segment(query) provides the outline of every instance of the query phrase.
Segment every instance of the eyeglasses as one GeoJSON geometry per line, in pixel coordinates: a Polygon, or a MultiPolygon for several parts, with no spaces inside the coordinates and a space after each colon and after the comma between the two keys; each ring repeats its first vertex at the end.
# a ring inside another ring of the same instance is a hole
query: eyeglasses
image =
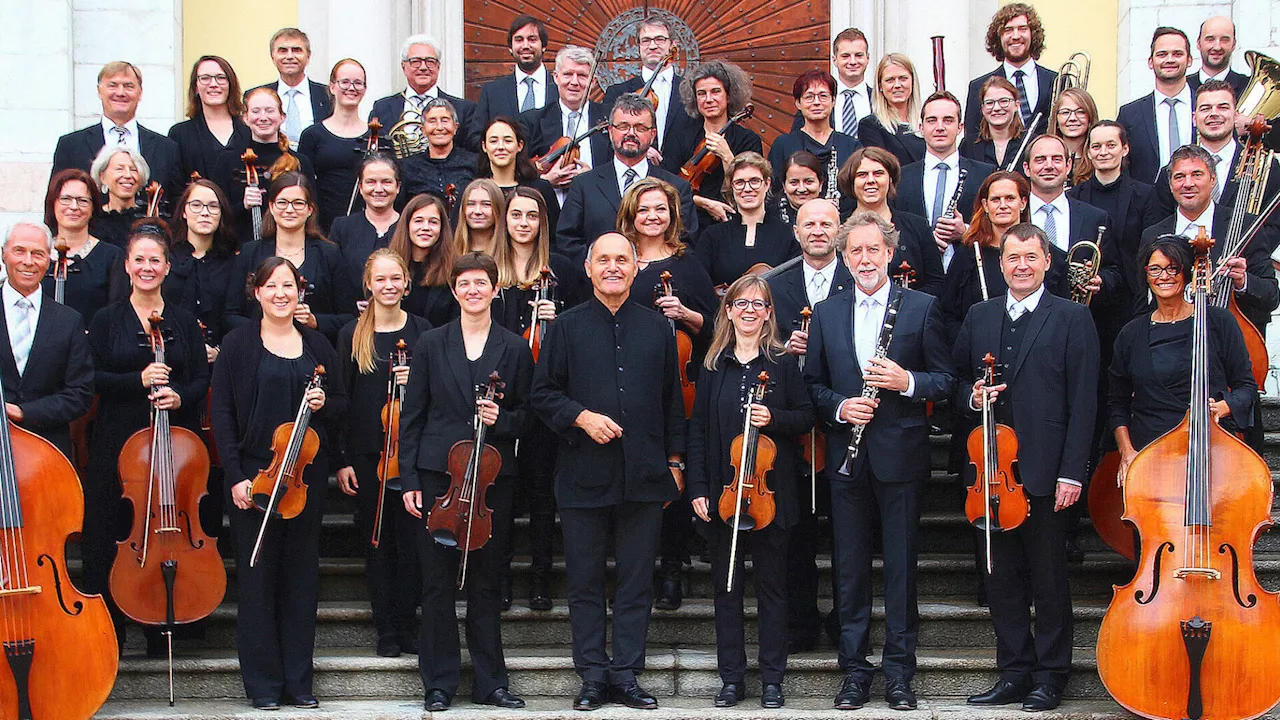
{"type": "Polygon", "coordinates": [[[438,58],[430,57],[412,57],[404,59],[404,62],[413,68],[418,69],[424,67],[433,69],[440,67],[440,62],[438,58]]]}
{"type": "Polygon", "coordinates": [[[361,80],[347,79],[336,80],[336,84],[343,90],[352,89],[363,89],[366,85],[365,81],[361,80]]]}
{"type": "Polygon", "coordinates": [[[307,200],[301,199],[295,199],[291,201],[286,199],[278,199],[273,202],[273,208],[282,211],[286,210],[291,207],[296,211],[300,212],[306,210],[310,204],[307,200]]]}
{"type": "Polygon", "coordinates": [[[199,200],[190,200],[186,203],[186,207],[192,214],[200,214],[207,210],[210,215],[218,215],[221,211],[220,203],[216,202],[206,202],[199,200]]]}
{"type": "Polygon", "coordinates": [[[654,36],[652,37],[647,37],[639,38],[638,42],[641,46],[650,45],[658,45],[670,42],[670,36],[654,36]]]}
{"type": "Polygon", "coordinates": [[[1013,98],[1004,97],[1002,98],[982,100],[982,106],[987,109],[990,109],[994,107],[1007,108],[1011,106],[1014,102],[1013,98]]]}
{"type": "Polygon", "coordinates": [[[79,208],[87,208],[91,206],[92,200],[87,197],[82,197],[63,195],[57,198],[59,204],[63,207],[70,207],[74,205],[79,208]]]}
{"type": "Polygon", "coordinates": [[[1176,277],[1182,272],[1181,266],[1176,264],[1165,265],[1167,266],[1151,265],[1145,266],[1145,271],[1148,276],[1153,279],[1157,279],[1163,276],[1176,277]]]}
{"type": "Polygon", "coordinates": [[[753,177],[742,179],[734,179],[731,184],[732,188],[739,191],[745,189],[758,190],[763,186],[764,182],[763,177],[753,177]]]}
{"type": "Polygon", "coordinates": [[[1073,117],[1078,117],[1087,119],[1088,115],[1087,110],[1082,108],[1074,109],[1062,108],[1057,111],[1057,117],[1064,119],[1069,119],[1073,117]]]}
{"type": "Polygon", "coordinates": [[[745,310],[749,307],[757,311],[761,311],[770,307],[771,303],[762,299],[748,299],[740,298],[732,301],[731,306],[738,310],[745,310]]]}
{"type": "Polygon", "coordinates": [[[619,132],[625,134],[633,131],[639,134],[644,134],[654,129],[652,125],[624,123],[613,123],[612,127],[619,132]]]}
{"type": "Polygon", "coordinates": [[[197,75],[196,79],[199,84],[204,85],[216,84],[221,85],[228,84],[229,80],[228,75],[219,73],[220,74],[203,74],[197,75]]]}
{"type": "Polygon", "coordinates": [[[816,102],[814,101],[826,102],[831,101],[833,97],[830,93],[824,92],[818,93],[806,93],[801,97],[801,101],[805,103],[816,102]]]}

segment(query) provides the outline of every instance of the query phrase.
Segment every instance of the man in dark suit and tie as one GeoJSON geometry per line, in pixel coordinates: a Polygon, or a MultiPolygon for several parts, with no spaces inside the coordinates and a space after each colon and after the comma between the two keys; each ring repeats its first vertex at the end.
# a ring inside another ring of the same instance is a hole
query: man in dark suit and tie
{"type": "Polygon", "coordinates": [[[656,165],[662,162],[662,156],[667,148],[668,139],[685,128],[696,126],[696,121],[685,112],[679,89],[683,78],[676,73],[673,64],[667,64],[659,73],[658,68],[670,54],[674,41],[670,29],[664,20],[655,16],[649,16],[641,25],[637,32],[642,64],[641,73],[626,81],[612,85],[605,90],[604,104],[610,108],[620,95],[628,93],[638,93],[656,72],[657,76],[651,87],[658,99],[655,109],[657,121],[656,139],[647,152],[649,162],[656,165]]]}
{"type": "Polygon", "coordinates": [[[288,138],[292,149],[296,151],[302,132],[308,127],[329,117],[333,112],[333,102],[326,84],[310,80],[305,74],[312,54],[309,39],[306,33],[297,28],[287,27],[275,32],[270,43],[272,60],[279,74],[279,80],[262,86],[272,88],[280,97],[285,114],[285,122],[281,130],[288,138]]]}
{"type": "Polygon", "coordinates": [[[151,179],[160,183],[166,197],[177,198],[185,184],[186,178],[180,177],[180,158],[178,146],[172,140],[139,124],[136,119],[137,109],[142,96],[142,80],[139,68],[125,61],[113,61],[103,67],[97,77],[97,92],[102,105],[103,116],[100,122],[62,136],[58,140],[53,158],[51,176],[61,170],[71,168],[89,171],[93,161],[105,145],[126,145],[139,150],[150,167],[151,179]]]}
{"type": "Polygon", "coordinates": [[[49,267],[54,240],[43,225],[20,222],[10,229],[3,246],[6,280],[0,292],[0,330],[4,335],[8,353],[0,353],[0,379],[3,383],[6,415],[10,421],[50,441],[69,458],[73,455],[68,425],[88,411],[93,399],[94,372],[84,323],[79,314],[42,293],[41,282],[49,267]]]}
{"type": "Polygon", "coordinates": [[[1116,120],[1126,127],[1130,140],[1129,171],[1135,179],[1149,183],[1154,182],[1160,169],[1176,148],[1194,142],[1192,111],[1192,87],[1188,84],[1186,75],[1190,59],[1190,41],[1180,29],[1161,26],[1154,31],[1148,63],[1155,76],[1155,88],[1152,93],[1126,104],[1119,109],[1116,120]]]}
{"type": "MultiPolygon", "coordinates": [[[[872,113],[872,102],[874,92],[866,77],[869,61],[868,43],[864,33],[856,27],[848,27],[837,34],[833,40],[831,60],[837,82],[833,110],[829,117],[829,122],[833,128],[857,140],[859,121],[872,113]]],[[[803,112],[796,111],[791,131],[799,130],[804,124],[803,112]]]]}
{"type": "Polygon", "coordinates": [[[965,137],[978,138],[981,115],[981,89],[986,80],[994,76],[1003,77],[1015,85],[1019,92],[1019,112],[1024,126],[1033,132],[1040,128],[1047,127],[1053,88],[1058,74],[1038,64],[1045,40],[1044,28],[1034,8],[1027,3],[1018,2],[1000,7],[988,25],[985,42],[987,51],[1001,63],[997,69],[971,80],[965,105],[965,137]],[[1031,121],[1038,112],[1041,118],[1038,128],[1030,128],[1031,121]]]}
{"type": "Polygon", "coordinates": [[[515,71],[489,81],[482,86],[471,125],[468,129],[472,143],[478,146],[483,140],[482,134],[491,119],[498,116],[515,117],[522,113],[535,111],[554,104],[557,99],[558,91],[543,63],[548,36],[544,21],[529,15],[519,15],[511,22],[507,35],[507,45],[516,65],[515,71]]]}
{"type": "Polygon", "coordinates": [[[973,705],[1001,705],[1020,702],[1025,711],[1056,709],[1070,673],[1072,649],[1072,610],[1068,581],[1066,539],[1070,507],[1079,500],[1086,482],[1095,422],[1099,366],[1099,341],[1087,307],[1046,293],[1044,286],[1051,246],[1043,231],[1027,222],[1013,226],[1001,240],[1001,270],[1010,291],[971,307],[953,349],[958,380],[953,406],[975,414],[987,392],[998,421],[1013,428],[1019,438],[1018,473],[1030,502],[1030,515],[1015,529],[991,533],[991,569],[985,580],[997,642],[997,664],[1002,675],[992,689],[967,699],[973,705]],[[994,356],[999,370],[994,385],[986,389],[982,380],[987,354],[994,356]],[[1034,633],[1030,606],[1035,608],[1034,633]]]}
{"type": "Polygon", "coordinates": [[[478,144],[473,144],[466,129],[471,127],[476,104],[471,101],[445,93],[437,86],[441,65],[439,42],[427,35],[417,34],[406,39],[401,50],[401,66],[407,85],[405,91],[378,99],[371,110],[370,119],[377,118],[382,126],[381,134],[385,137],[400,120],[406,108],[420,112],[429,100],[436,98],[448,100],[457,111],[459,131],[456,142],[473,153],[479,150],[478,144]]]}
{"type": "MultiPolygon", "coordinates": [[[[556,54],[554,79],[558,97],[548,101],[545,107],[520,114],[519,118],[528,138],[526,150],[530,157],[541,157],[550,150],[550,146],[562,137],[578,137],[598,123],[607,119],[608,109],[600,103],[589,101],[588,96],[594,57],[589,49],[568,44],[556,54]]],[[[561,201],[572,180],[580,174],[608,160],[612,155],[608,134],[598,133],[579,144],[578,163],[563,165],[557,162],[542,178],[555,187],[561,201]]]]}
{"type": "Polygon", "coordinates": [[[654,110],[647,100],[631,93],[617,98],[611,110],[609,135],[614,157],[598,163],[596,167],[574,179],[565,198],[558,222],[556,246],[559,251],[579,258],[584,257],[586,246],[597,237],[616,230],[617,212],[623,193],[638,179],[650,176],[664,180],[676,188],[681,201],[680,218],[684,225],[684,237],[696,237],[698,227],[691,186],[682,178],[655,165],[648,159],[647,152],[655,138],[654,110]]]}
{"type": "Polygon", "coordinates": [[[898,242],[898,233],[888,221],[871,211],[859,211],[840,227],[836,244],[853,275],[854,286],[818,304],[809,331],[805,377],[819,418],[827,428],[826,476],[830,483],[833,562],[840,633],[837,659],[845,677],[834,703],[838,710],[858,709],[867,703],[875,669],[869,661],[872,597],[873,531],[880,526],[884,567],[886,630],[881,670],[885,676],[885,700],[893,710],[915,709],[917,703],[911,684],[916,668],[915,652],[919,626],[916,591],[917,535],[922,485],[929,475],[929,427],[925,402],[947,399],[954,387],[942,319],[934,297],[889,282],[888,265],[898,242]],[[846,464],[854,426],[865,426],[856,457],[846,464]],[[893,324],[886,356],[878,352],[885,326],[893,324]],[[867,397],[867,388],[875,388],[876,397],[867,397]]]}
{"type": "Polygon", "coordinates": [[[1242,94],[1250,77],[1231,69],[1231,61],[1236,45],[1236,34],[1234,22],[1229,18],[1221,16],[1213,16],[1201,23],[1197,40],[1197,49],[1201,62],[1201,69],[1188,76],[1188,82],[1191,86],[1193,93],[1198,92],[1201,85],[1210,80],[1221,80],[1227,82],[1238,97],[1242,94]]]}

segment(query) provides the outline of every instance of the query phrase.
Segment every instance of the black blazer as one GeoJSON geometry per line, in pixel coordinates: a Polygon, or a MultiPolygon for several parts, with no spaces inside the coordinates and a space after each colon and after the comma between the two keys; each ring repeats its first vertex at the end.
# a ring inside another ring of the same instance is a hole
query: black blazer
{"type": "MultiPolygon", "coordinates": [[[[798,329],[801,309],[810,305],[804,280],[803,259],[796,264],[772,277],[768,281],[773,296],[774,312],[782,342],[786,342],[790,336],[792,331],[798,329]]],[[[853,286],[851,274],[837,253],[833,282],[829,285],[827,297],[829,298],[853,286]]]]}
{"type": "MultiPolygon", "coordinates": [[[[450,95],[442,91],[438,91],[438,97],[449,101],[454,107],[458,115],[458,122],[455,134],[455,143],[474,153],[480,149],[478,144],[473,144],[470,129],[476,105],[472,101],[450,95]]],[[[370,112],[369,119],[377,118],[382,125],[381,136],[385,137],[400,119],[405,106],[406,99],[403,93],[397,93],[376,100],[370,112]]]]}
{"type": "MultiPolygon", "coordinates": [[[[621,203],[621,194],[612,156],[610,152],[605,162],[597,161],[597,167],[574,178],[565,197],[557,225],[555,250],[579,260],[584,258],[587,246],[602,234],[616,231],[618,209],[621,203]]],[[[681,203],[680,216],[685,225],[683,236],[686,240],[697,235],[698,226],[691,185],[680,177],[650,163],[648,175],[668,182],[678,191],[681,203]]]]}
{"type": "MultiPolygon", "coordinates": [[[[478,147],[482,141],[485,127],[495,116],[506,116],[515,118],[519,115],[523,89],[517,87],[515,73],[513,71],[483,84],[468,130],[472,143],[478,147]]],[[[558,104],[559,97],[552,70],[548,69],[546,73],[546,84],[545,103],[542,109],[558,104]]]]}
{"type": "MultiPolygon", "coordinates": [[[[1007,165],[1013,154],[1017,152],[1025,137],[1023,133],[1010,140],[1003,159],[997,158],[995,142],[991,140],[983,140],[979,136],[967,137],[960,142],[959,148],[960,156],[988,164],[999,169],[1002,165],[1007,165]]],[[[1020,165],[1016,170],[1021,171],[1020,165]]]]}
{"type": "MultiPolygon", "coordinates": [[[[181,161],[177,144],[168,138],[138,124],[137,146],[150,168],[150,178],[161,184],[166,198],[178,199],[189,178],[181,175],[181,161]]],[[[57,143],[53,158],[51,176],[64,169],[77,168],[88,172],[93,161],[104,146],[105,142],[101,123],[94,124],[61,136],[57,143]]]]}
{"type": "Polygon", "coordinates": [[[1087,485],[1097,407],[1100,354],[1099,340],[1088,308],[1045,292],[1032,313],[1016,359],[1001,356],[1001,332],[1007,315],[1005,294],[973,306],[962,324],[954,350],[954,361],[958,378],[953,406],[973,417],[970,401],[973,383],[984,373],[983,356],[991,352],[1002,367],[995,379],[1010,386],[1000,395],[1012,403],[1013,428],[1019,437],[1018,476],[1030,495],[1040,497],[1053,496],[1059,476],[1087,485]]]}
{"type": "MultiPolygon", "coordinates": [[[[926,201],[924,187],[924,178],[925,166],[922,160],[903,167],[901,173],[900,180],[896,187],[897,196],[891,204],[894,209],[916,215],[927,219],[929,215],[928,209],[932,202],[932,197],[926,201]]],[[[965,185],[961,193],[957,209],[966,222],[970,220],[979,189],[988,175],[997,170],[994,166],[960,156],[959,167],[967,171],[965,185]]],[[[949,196],[945,202],[950,202],[949,196]]]]}
{"type": "Polygon", "coordinates": [[[915,272],[912,282],[912,288],[936,297],[940,297],[945,281],[945,273],[942,262],[942,256],[933,237],[932,230],[925,218],[908,212],[891,210],[891,221],[899,233],[899,244],[888,267],[891,275],[897,273],[902,262],[906,261],[915,272]]]}
{"type": "MultiPolygon", "coordinates": [[[[1233,89],[1237,98],[1241,96],[1247,86],[1249,80],[1249,76],[1238,72],[1233,69],[1229,69],[1227,74],[1225,80],[1233,89]]],[[[1203,71],[1198,71],[1187,75],[1187,81],[1192,90],[1193,96],[1197,92],[1202,82],[1201,76],[1203,71]]]]}
{"type": "Polygon", "coordinates": [[[77,311],[56,302],[50,297],[43,297],[24,374],[19,376],[7,329],[6,309],[0,302],[0,340],[8,352],[0,352],[0,379],[3,383],[5,401],[19,406],[25,416],[20,426],[50,441],[69,458],[73,455],[68,425],[88,412],[94,396],[94,370],[84,322],[77,311]]]}
{"type": "MultiPolygon", "coordinates": [[[[332,115],[334,109],[333,100],[329,93],[328,85],[308,79],[310,101],[312,108],[313,122],[318,123],[332,115]]],[[[267,87],[279,93],[280,81],[278,80],[259,87],[267,87]]],[[[295,143],[298,138],[291,138],[295,143]]],[[[287,106],[287,101],[282,100],[287,106]]]]}
{"type": "MultiPolygon", "coordinates": [[[[1128,171],[1133,177],[1143,182],[1151,183],[1156,181],[1161,167],[1161,153],[1155,115],[1155,98],[1153,92],[1120,107],[1116,120],[1125,127],[1129,135],[1128,171]]],[[[1197,134],[1193,123],[1192,128],[1192,143],[1196,142],[1197,134]]]]}
{"type": "Polygon", "coordinates": [[[891,153],[898,159],[901,167],[923,160],[926,150],[926,145],[922,136],[909,129],[900,126],[893,131],[887,130],[876,116],[869,115],[859,120],[857,139],[863,145],[883,148],[891,153]]]}
{"type": "Polygon", "coordinates": [[[197,172],[204,178],[213,180],[215,166],[221,153],[229,149],[236,150],[242,153],[250,144],[252,137],[251,132],[247,125],[238,117],[232,117],[233,133],[225,146],[209,130],[202,112],[198,112],[192,118],[174,125],[170,128],[168,136],[178,147],[180,159],[180,180],[185,185],[190,179],[191,172],[197,172]]]}
{"type": "MultiPolygon", "coordinates": [[[[520,114],[517,119],[522,124],[527,136],[526,152],[530,158],[539,157],[546,154],[552,144],[563,136],[563,119],[557,95],[556,101],[550,101],[545,107],[520,114]]],[[[605,160],[612,160],[612,150],[607,131],[602,131],[592,136],[588,141],[593,162],[599,165],[605,160]]],[[[579,120],[577,132],[580,135],[596,124],[608,118],[608,111],[602,103],[588,102],[587,118],[579,120]]]]}
{"type": "Polygon", "coordinates": [[[501,391],[504,395],[495,401],[500,407],[497,423],[487,429],[485,442],[498,450],[502,460],[500,476],[516,475],[515,441],[530,428],[532,419],[528,404],[534,364],[527,341],[493,322],[483,350],[472,375],[472,365],[466,355],[460,320],[454,320],[444,326],[424,333],[413,347],[409,384],[406,389],[401,421],[400,452],[405,461],[401,463],[401,485],[405,491],[422,490],[425,495],[441,495],[447,490],[447,482],[439,482],[423,472],[447,474],[449,452],[455,442],[472,438],[477,378],[486,378],[495,370],[506,385],[501,391]]]}
{"type": "Polygon", "coordinates": [[[854,304],[861,292],[852,288],[829,298],[815,308],[811,322],[804,375],[819,418],[827,433],[826,476],[833,481],[849,481],[860,473],[864,463],[871,462],[875,477],[882,482],[920,482],[930,477],[929,428],[925,401],[940,401],[950,396],[956,383],[950,365],[943,322],[934,297],[890,283],[889,303],[900,294],[902,299],[887,356],[913,374],[915,386],[912,398],[893,391],[880,391],[878,408],[863,434],[863,447],[850,478],[840,474],[853,426],[836,420],[839,407],[846,399],[860,397],[864,387],[853,338],[854,304]]]}
{"type": "MultiPolygon", "coordinates": [[[[981,119],[981,86],[992,76],[1006,77],[1004,65],[1002,62],[996,69],[972,80],[969,85],[965,106],[964,131],[966,137],[977,138],[981,119]]],[[[1037,112],[1041,113],[1041,127],[1047,127],[1050,119],[1049,115],[1051,108],[1052,92],[1058,73],[1042,66],[1035,62],[1038,91],[1038,101],[1036,106],[1031,109],[1033,117],[1037,112]]]]}
{"type": "MultiPolygon", "coordinates": [[[[693,119],[687,114],[680,93],[682,78],[679,74],[674,74],[671,83],[671,93],[667,106],[666,131],[659,149],[665,156],[670,138],[701,123],[701,119],[693,119]]],[[[616,99],[625,93],[638,93],[644,86],[642,74],[638,74],[627,80],[610,86],[605,90],[604,101],[607,112],[611,110],[616,99]]]]}

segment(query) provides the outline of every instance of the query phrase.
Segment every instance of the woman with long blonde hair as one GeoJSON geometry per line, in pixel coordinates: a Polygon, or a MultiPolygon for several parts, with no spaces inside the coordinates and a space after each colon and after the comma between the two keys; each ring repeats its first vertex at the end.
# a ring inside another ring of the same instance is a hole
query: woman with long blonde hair
{"type": "Polygon", "coordinates": [[[918,123],[921,109],[917,75],[914,65],[908,57],[899,53],[888,53],[878,63],[875,76],[875,91],[872,98],[872,114],[859,120],[858,138],[864,145],[881,147],[893,153],[904,166],[924,158],[926,146],[918,123]]]}
{"type": "Polygon", "coordinates": [[[505,213],[506,199],[503,192],[493,180],[482,178],[473,181],[467,185],[460,196],[459,220],[453,236],[456,254],[460,256],[469,252],[482,252],[490,255],[494,255],[500,221],[505,213]]]}

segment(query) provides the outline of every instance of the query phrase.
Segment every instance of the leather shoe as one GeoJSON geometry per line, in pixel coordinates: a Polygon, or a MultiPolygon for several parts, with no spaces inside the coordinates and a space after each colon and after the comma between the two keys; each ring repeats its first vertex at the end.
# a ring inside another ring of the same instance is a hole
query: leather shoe
{"type": "Polygon", "coordinates": [[[490,693],[480,704],[489,705],[507,709],[516,709],[525,707],[526,703],[523,699],[510,693],[507,688],[499,687],[490,693]]]}
{"type": "Polygon", "coordinates": [[[1023,711],[1035,712],[1051,710],[1057,708],[1060,703],[1060,690],[1048,684],[1038,684],[1025,698],[1022,705],[1023,711]]]}
{"type": "Polygon", "coordinates": [[[252,706],[254,709],[261,710],[273,711],[281,709],[280,703],[275,698],[254,698],[252,701],[252,706]]]}
{"type": "Polygon", "coordinates": [[[736,706],[741,699],[745,696],[745,688],[742,682],[730,682],[724,683],[721,690],[714,699],[714,706],[721,708],[736,706]]]}
{"type": "Polygon", "coordinates": [[[510,610],[513,602],[513,592],[512,588],[513,582],[513,578],[509,575],[503,575],[500,579],[500,591],[501,609],[504,611],[510,610]]]}
{"type": "Polygon", "coordinates": [[[315,709],[319,708],[319,702],[313,695],[305,694],[295,696],[294,699],[293,704],[295,708],[306,709],[315,709]]]}
{"type": "Polygon", "coordinates": [[[835,696],[834,707],[840,710],[854,710],[862,707],[869,701],[869,687],[870,683],[854,675],[850,674],[844,678],[839,693],[835,696]]]}
{"type": "Polygon", "coordinates": [[[888,678],[885,684],[885,699],[890,708],[896,710],[914,710],[917,706],[917,699],[907,680],[900,678],[888,678]]]}
{"type": "Polygon", "coordinates": [[[376,654],[381,657],[393,658],[401,655],[401,646],[397,637],[393,635],[385,635],[378,638],[376,646],[376,654]]]}
{"type": "Polygon", "coordinates": [[[531,609],[537,611],[547,611],[551,610],[553,606],[549,591],[547,577],[540,575],[535,575],[532,579],[531,584],[530,595],[528,604],[531,609]]]}
{"type": "Polygon", "coordinates": [[[769,709],[781,708],[786,704],[780,683],[764,683],[762,687],[762,692],[760,700],[761,707],[769,709]]]}
{"type": "Polygon", "coordinates": [[[990,690],[985,693],[968,696],[967,703],[973,705],[1004,705],[1023,701],[1028,696],[1028,687],[1024,684],[1016,684],[1000,678],[990,690]]]}
{"type": "Polygon", "coordinates": [[[661,610],[677,610],[682,603],[681,579],[679,570],[663,575],[659,593],[654,603],[655,608],[661,610]]]}
{"type": "Polygon", "coordinates": [[[637,682],[632,682],[625,685],[614,685],[610,687],[611,701],[635,709],[656,709],[658,706],[656,698],[639,686],[637,682]]]}
{"type": "Polygon", "coordinates": [[[583,681],[580,691],[573,705],[573,710],[591,711],[600,708],[606,700],[607,685],[603,682],[597,681],[583,681]]]}
{"type": "Polygon", "coordinates": [[[448,710],[451,702],[449,695],[441,689],[432,689],[426,693],[424,705],[424,709],[431,712],[439,712],[448,710]]]}

